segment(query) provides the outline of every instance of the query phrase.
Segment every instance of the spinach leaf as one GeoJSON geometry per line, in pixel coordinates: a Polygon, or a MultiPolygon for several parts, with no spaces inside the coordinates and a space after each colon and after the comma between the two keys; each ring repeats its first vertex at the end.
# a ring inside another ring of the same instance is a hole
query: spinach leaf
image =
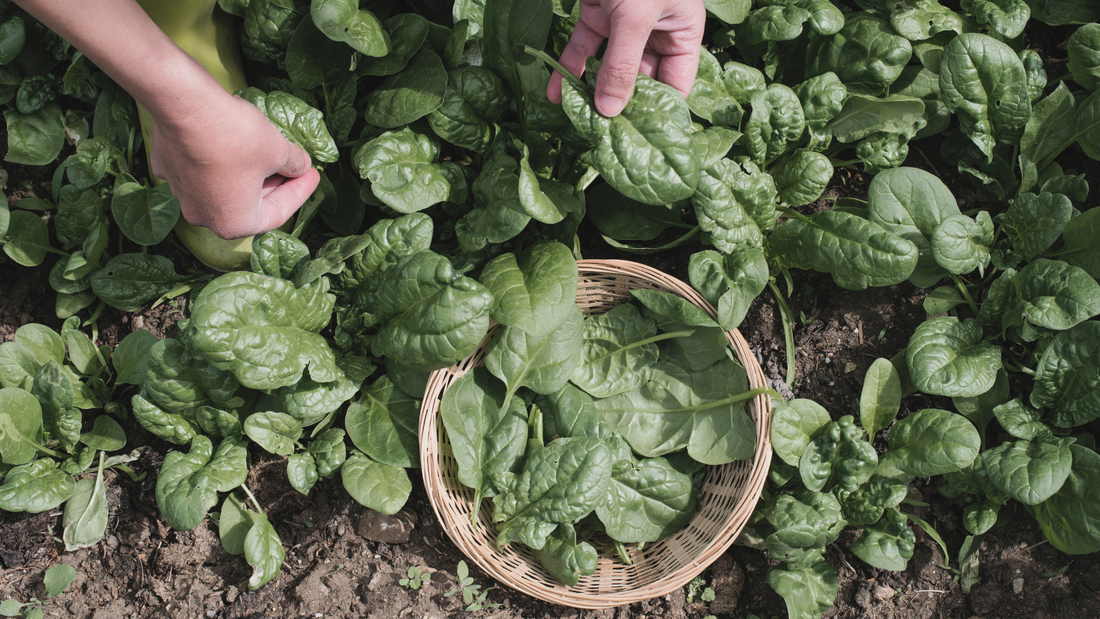
{"type": "Polygon", "coordinates": [[[678,471],[665,458],[649,458],[638,460],[631,457],[615,463],[612,468],[607,500],[599,501],[594,508],[610,538],[626,543],[657,541],[680,530],[694,514],[696,507],[696,496],[693,488],[691,475],[678,471]]]}
{"type": "Polygon", "coordinates": [[[115,221],[127,238],[143,246],[156,245],[165,239],[179,218],[181,212],[179,201],[173,196],[167,183],[151,188],[136,182],[126,182],[115,187],[111,202],[111,210],[115,221]]]}
{"type": "Polygon", "coordinates": [[[745,402],[756,394],[748,391],[748,381],[744,369],[736,362],[728,358],[708,368],[694,372],[664,360],[658,361],[648,382],[637,389],[596,401],[596,405],[612,428],[626,439],[634,450],[647,457],[661,456],[686,448],[693,459],[706,464],[722,464],[751,457],[755,449],[756,426],[745,411],[745,402]]]}
{"type": "Polygon", "coordinates": [[[556,392],[566,384],[582,362],[582,345],[585,331],[583,314],[577,305],[573,304],[567,318],[552,332],[544,336],[537,336],[514,326],[505,327],[499,331],[486,348],[486,367],[507,385],[509,395],[514,394],[522,385],[539,394],[548,394],[556,392]]]}
{"type": "Polygon", "coordinates": [[[1100,313],[1100,284],[1082,269],[1061,261],[1040,258],[1030,263],[1021,270],[1015,279],[1020,310],[1025,313],[1027,321],[1034,325],[1056,330],[1066,330],[1100,313]]]}
{"type": "Polygon", "coordinates": [[[603,314],[590,317],[584,322],[584,341],[581,364],[572,375],[571,382],[595,397],[607,397],[639,388],[648,380],[652,365],[658,356],[656,323],[651,319],[643,317],[637,308],[629,304],[620,304],[603,314]]]}
{"type": "Polygon", "coordinates": [[[4,110],[8,140],[7,151],[4,160],[11,163],[32,166],[45,166],[56,159],[65,143],[65,124],[61,109],[57,102],[51,102],[34,112],[25,114],[12,109],[4,110]]]}
{"type": "Polygon", "coordinates": [[[323,113],[291,94],[280,91],[266,93],[254,87],[250,87],[238,94],[258,108],[277,127],[284,137],[306,151],[314,161],[330,163],[337,161],[339,157],[335,143],[324,122],[323,113]]]}
{"type": "Polygon", "coordinates": [[[108,519],[108,506],[103,477],[104,455],[100,451],[99,467],[95,479],[82,478],[76,483],[73,494],[66,503],[62,519],[63,527],[62,537],[67,551],[72,551],[96,545],[105,535],[108,519]]]}
{"type": "Polygon", "coordinates": [[[297,439],[301,437],[302,427],[298,421],[289,415],[275,412],[259,412],[248,416],[243,422],[243,432],[251,439],[269,452],[278,455],[289,455],[295,451],[297,439]]]}
{"type": "Polygon", "coordinates": [[[494,500],[495,509],[493,519],[498,525],[497,547],[501,548],[514,541],[521,541],[532,549],[542,549],[547,538],[559,524],[575,522],[592,511],[608,490],[613,464],[609,448],[599,439],[578,437],[558,439],[547,445],[525,461],[522,472],[517,475],[506,476],[502,493],[494,500]]]}
{"type": "Polygon", "coordinates": [[[494,299],[491,317],[501,324],[518,327],[536,341],[544,339],[558,328],[568,318],[573,318],[575,313],[578,272],[576,262],[569,248],[559,242],[547,240],[539,242],[517,253],[507,253],[495,258],[486,265],[479,280],[492,294],[494,299]]]}
{"type": "Polygon", "coordinates": [[[699,181],[699,161],[694,149],[688,105],[681,94],[670,86],[643,76],[636,82],[634,93],[623,112],[612,118],[604,117],[596,110],[592,94],[582,85],[567,79],[563,84],[563,106],[574,127],[585,139],[594,144],[593,164],[607,182],[625,196],[649,204],[668,204],[692,196],[699,181]]]}
{"type": "Polygon", "coordinates": [[[192,348],[206,361],[217,368],[231,372],[243,385],[256,389],[273,389],[297,383],[308,366],[309,376],[318,382],[329,382],[337,378],[335,355],[319,332],[330,320],[335,300],[328,292],[327,279],[298,289],[288,281],[247,272],[236,272],[221,276],[203,288],[194,302],[189,327],[192,348]]]}
{"type": "Polygon", "coordinates": [[[889,449],[880,461],[880,467],[891,466],[911,476],[928,477],[962,470],[975,461],[980,447],[980,438],[974,426],[962,416],[941,409],[923,409],[904,418],[891,428],[889,440],[889,449]]]}
{"type": "Polygon", "coordinates": [[[991,483],[1000,491],[1026,505],[1036,505],[1045,501],[1058,492],[1070,474],[1073,459],[1071,449],[1072,439],[1041,436],[1031,440],[1008,441],[980,454],[991,483]]]}
{"type": "Polygon", "coordinates": [[[1062,233],[1073,214],[1072,204],[1068,197],[1062,194],[1040,193],[1042,194],[1025,193],[1018,196],[999,220],[1003,225],[1003,230],[1013,246],[1013,250],[1021,255],[1025,261],[1030,261],[1043,252],[1050,248],[1062,233]]]}
{"type": "Polygon", "coordinates": [[[955,317],[937,317],[928,320],[918,326],[911,337],[906,352],[906,359],[913,384],[923,392],[952,397],[974,397],[988,391],[994,384],[998,370],[1001,366],[1001,352],[999,347],[982,339],[982,329],[974,318],[961,322],[955,317]]]}
{"type": "Polygon", "coordinates": [[[1100,455],[1086,447],[1070,445],[1073,464],[1069,475],[1059,491],[1049,499],[1035,506],[1034,513],[1042,531],[1053,547],[1069,554],[1084,554],[1100,550],[1100,503],[1097,499],[1095,489],[1100,481],[1100,455]]]}
{"type": "Polygon", "coordinates": [[[21,465],[33,462],[37,454],[38,442],[43,422],[42,409],[37,398],[29,391],[12,387],[0,388],[0,452],[2,464],[21,465]]]}
{"type": "Polygon", "coordinates": [[[5,473],[4,482],[0,487],[0,509],[11,512],[41,513],[55,508],[70,498],[75,490],[75,482],[72,476],[59,468],[55,460],[48,458],[44,458],[14,467],[5,473]]]}
{"type": "Polygon", "coordinates": [[[359,52],[368,57],[380,57],[390,53],[391,47],[389,36],[376,16],[368,10],[360,9],[356,0],[311,0],[310,14],[314,23],[328,38],[346,43],[359,52]]]}
{"type": "Polygon", "coordinates": [[[409,396],[396,387],[390,376],[383,376],[362,392],[361,398],[350,405],[346,413],[345,424],[348,435],[357,448],[379,462],[401,468],[419,468],[419,451],[417,439],[420,401],[409,396]]]}
{"type": "Polygon", "coordinates": [[[519,458],[524,454],[527,437],[527,421],[522,402],[517,399],[506,400],[505,387],[484,368],[475,368],[452,383],[445,392],[440,407],[440,415],[447,432],[458,467],[458,480],[475,491],[474,509],[475,519],[482,498],[496,495],[505,473],[516,473],[519,458]]]}
{"type": "Polygon", "coordinates": [[[847,415],[835,422],[829,422],[813,436],[799,460],[799,472],[805,488],[816,492],[836,487],[844,491],[853,491],[860,485],[869,480],[878,462],[877,454],[871,444],[864,439],[862,431],[855,424],[852,416],[847,415]]]}
{"type": "Polygon", "coordinates": [[[545,544],[541,549],[533,550],[532,555],[552,577],[569,586],[575,586],[581,577],[594,574],[598,563],[598,554],[591,545],[583,541],[578,543],[576,530],[571,523],[562,523],[548,536],[545,544]]]}
{"type": "Polygon", "coordinates": [[[778,403],[774,407],[770,435],[775,453],[790,466],[797,467],[812,438],[831,421],[829,414],[822,406],[809,399],[794,399],[778,403]]]}
{"type": "Polygon", "coordinates": [[[265,514],[261,513],[252,517],[253,524],[246,535],[243,544],[244,554],[248,562],[253,568],[253,573],[248,582],[249,590],[256,590],[278,575],[285,556],[285,550],[277,533],[265,514]]]}
{"type": "Polygon", "coordinates": [[[410,60],[406,68],[399,73],[387,77],[383,84],[369,94],[366,99],[365,117],[368,123],[386,129],[395,129],[425,117],[442,105],[448,82],[447,73],[439,56],[429,48],[420,49],[410,60]]]}
{"type": "Polygon", "coordinates": [[[744,319],[752,302],[766,287],[769,275],[767,262],[762,251],[755,249],[744,249],[723,256],[713,251],[698,252],[690,257],[688,267],[689,281],[717,310],[717,319],[720,326],[727,330],[737,328],[744,319]]]}
{"type": "Polygon", "coordinates": [[[125,312],[136,312],[141,306],[166,294],[187,278],[176,273],[174,264],[167,257],[151,254],[142,253],[138,254],[124,254],[113,257],[91,274],[91,286],[96,295],[110,306],[125,312]]]}
{"type": "Polygon", "coordinates": [[[800,569],[771,569],[768,574],[768,583],[785,601],[789,616],[802,618],[816,617],[832,608],[839,586],[835,570],[827,562],[821,561],[800,569]]]}
{"type": "Polygon", "coordinates": [[[417,370],[432,371],[455,363],[474,351],[487,330],[493,297],[485,287],[455,270],[446,258],[428,250],[406,258],[385,274],[377,289],[371,291],[368,298],[383,325],[371,344],[376,354],[399,357],[403,364],[417,370]]]}
{"type": "Polygon", "coordinates": [[[247,446],[240,439],[224,438],[215,451],[209,437],[198,435],[193,438],[189,453],[171,452],[166,455],[157,480],[156,489],[157,504],[163,516],[170,526],[178,530],[189,530],[199,525],[206,516],[207,512],[217,501],[219,492],[227,492],[243,483],[247,475],[247,446]]]}
{"type": "Polygon", "coordinates": [[[385,514],[395,514],[406,503],[411,492],[412,485],[404,469],[377,462],[358,451],[353,451],[340,469],[343,486],[353,498],[363,506],[385,514]]]}
{"type": "Polygon", "coordinates": [[[1032,405],[1050,408],[1052,424],[1067,428],[1083,424],[1100,417],[1100,368],[1095,362],[1100,345],[1100,322],[1088,321],[1056,335],[1043,353],[1036,370],[1035,383],[1030,398],[1032,405]]]}
{"type": "Polygon", "coordinates": [[[465,182],[460,173],[456,174],[452,168],[453,164],[437,163],[440,146],[429,137],[407,127],[397,131],[387,132],[365,143],[355,152],[353,160],[360,176],[371,181],[370,189],[376,197],[388,206],[401,213],[411,213],[419,211],[446,200],[461,202],[457,197],[466,193],[465,182]]]}
{"type": "Polygon", "coordinates": [[[908,560],[912,558],[916,541],[914,533],[908,526],[908,521],[904,513],[892,508],[887,510],[883,519],[865,528],[863,532],[850,547],[852,553],[874,567],[887,570],[901,571],[906,568],[908,560]]]}

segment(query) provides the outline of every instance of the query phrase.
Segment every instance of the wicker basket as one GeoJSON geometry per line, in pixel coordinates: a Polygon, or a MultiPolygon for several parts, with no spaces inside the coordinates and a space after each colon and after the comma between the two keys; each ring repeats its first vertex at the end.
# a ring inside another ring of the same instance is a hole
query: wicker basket
{"type": "MultiPolygon", "coordinates": [[[[498,552],[490,500],[482,503],[476,529],[470,524],[474,492],[457,480],[457,466],[439,414],[442,393],[455,379],[482,363],[490,332],[475,353],[454,366],[433,372],[427,385],[419,423],[420,449],[423,477],[428,497],[445,531],[463,553],[494,579],[519,591],[548,602],[580,608],[607,608],[661,596],[685,585],[724,552],[738,536],[755,507],[768,472],[772,452],[769,436],[771,409],[766,395],[756,396],[746,408],[758,425],[755,458],[710,468],[696,515],[681,531],[657,543],[646,544],[643,551],[629,545],[633,565],[625,565],[614,555],[601,551],[597,571],[570,588],[548,576],[523,544],[511,544],[498,552]]],[[[609,260],[579,260],[580,281],[576,301],[586,315],[603,313],[629,297],[629,289],[656,289],[680,295],[714,316],[714,308],[688,285],[653,268],[633,262],[609,260]]],[[[751,388],[765,385],[762,370],[738,330],[726,332],[732,348],[747,371],[751,388]]]]}

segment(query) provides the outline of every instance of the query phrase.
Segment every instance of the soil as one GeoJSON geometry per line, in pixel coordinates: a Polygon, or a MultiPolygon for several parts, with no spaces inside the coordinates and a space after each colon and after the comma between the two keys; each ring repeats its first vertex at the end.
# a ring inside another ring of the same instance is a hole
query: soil
{"type": "MultiPolygon", "coordinates": [[[[353,501],[336,480],[321,481],[307,497],[293,490],[287,482],[285,459],[256,455],[249,482],[288,551],[279,576],[258,591],[247,591],[250,568],[243,558],[225,553],[211,519],[190,532],[173,531],[159,515],[154,498],[157,470],[172,447],[130,422],[124,424],[130,444],[150,446],[132,466],[142,479],[106,472],[110,517],[106,539],[92,548],[66,553],[60,539],[60,510],[34,515],[0,512],[0,600],[44,598],[43,573],[58,562],[73,566],[79,574],[71,586],[45,606],[45,616],[81,619],[326,617],[435,618],[466,615],[462,595],[446,595],[456,588],[456,565],[465,558],[443,531],[415,471],[412,496],[399,516],[408,541],[378,541],[377,515],[353,501]],[[412,566],[432,573],[429,581],[418,590],[399,584],[412,566]]],[[[839,575],[840,590],[826,617],[892,619],[1049,619],[1100,617],[1099,554],[1071,556],[1050,547],[1033,519],[1022,509],[987,535],[979,551],[980,583],[964,594],[957,578],[958,551],[966,534],[959,509],[939,496],[934,479],[912,483],[909,498],[927,506],[905,508],[931,524],[943,538],[952,556],[944,557],[938,543],[918,527],[916,553],[903,573],[873,569],[846,550],[859,531],[847,530],[825,556],[839,575]]],[[[904,348],[913,329],[927,317],[921,304],[928,291],[907,284],[858,292],[838,288],[827,275],[798,271],[788,301],[796,319],[797,380],[788,386],[783,335],[774,298],[767,292],[756,300],[741,328],[773,386],[788,396],[813,399],[835,418],[856,412],[864,373],[876,358],[893,356],[904,348]]],[[[470,565],[470,576],[489,592],[485,602],[499,605],[471,613],[484,618],[700,618],[706,616],[771,619],[787,617],[784,602],[767,584],[767,571],[775,565],[763,552],[736,544],[702,574],[715,594],[713,601],[689,600],[686,591],[613,609],[590,611],[547,604],[498,584],[470,565]]],[[[10,341],[17,327],[34,321],[60,329],[47,276],[55,258],[32,270],[6,262],[0,290],[0,341],[10,341]]],[[[178,321],[187,316],[187,299],[128,314],[107,310],[98,319],[97,343],[114,345],[133,330],[144,329],[162,337],[175,335],[178,321]]],[[[48,192],[50,170],[8,165],[0,176],[9,200],[48,192]]],[[[585,248],[587,257],[615,257],[645,261],[686,281],[687,256],[698,248],[646,256],[621,255],[602,245],[585,248]]],[[[841,186],[829,190],[832,196],[857,195],[867,179],[843,169],[841,186]]],[[[905,398],[901,415],[927,407],[950,408],[950,403],[930,396],[905,398]]],[[[182,250],[167,244],[152,250],[170,256],[180,270],[201,267],[182,250]]],[[[945,175],[964,203],[979,199],[966,183],[945,175]]],[[[874,444],[884,450],[887,431],[881,431],[874,444]]],[[[1098,206],[1095,193],[1086,207],[1098,206]]],[[[1100,178],[1094,165],[1089,177],[1100,178]]]]}

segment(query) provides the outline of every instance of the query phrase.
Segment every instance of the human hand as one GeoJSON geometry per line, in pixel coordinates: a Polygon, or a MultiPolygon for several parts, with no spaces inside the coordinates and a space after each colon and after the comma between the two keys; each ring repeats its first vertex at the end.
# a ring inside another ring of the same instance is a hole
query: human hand
{"type": "Polygon", "coordinates": [[[273,124],[253,105],[223,91],[215,91],[205,100],[201,111],[167,117],[155,117],[150,160],[153,173],[168,182],[173,194],[180,202],[183,216],[190,223],[208,228],[221,238],[229,239],[259,234],[277,228],[290,218],[310,196],[319,183],[319,172],[313,168],[308,154],[285,138],[273,124]]]}
{"type": "MultiPolygon", "coordinates": [[[[596,81],[595,104],[598,111],[608,117],[617,115],[624,109],[633,91],[637,75],[641,73],[673,86],[687,96],[696,76],[705,20],[705,9],[702,0],[579,0],[581,4],[578,23],[560,59],[561,65],[578,77],[583,73],[586,59],[595,54],[604,40],[608,41],[596,81]]],[[[561,103],[562,75],[555,71],[549,82],[547,94],[552,103],[561,103]]]]}

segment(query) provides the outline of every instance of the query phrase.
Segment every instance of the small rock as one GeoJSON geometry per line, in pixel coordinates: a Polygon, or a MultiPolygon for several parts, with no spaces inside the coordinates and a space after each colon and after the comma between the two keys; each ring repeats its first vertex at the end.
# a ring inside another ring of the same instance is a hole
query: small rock
{"type": "Polygon", "coordinates": [[[368,509],[360,520],[358,526],[358,534],[367,540],[389,544],[402,544],[408,542],[411,533],[414,529],[417,521],[417,515],[403,511],[391,516],[372,510],[368,509]]]}
{"type": "Polygon", "coordinates": [[[891,587],[885,586],[876,587],[873,594],[876,599],[880,601],[885,601],[890,599],[894,596],[895,592],[891,587]]]}
{"type": "Polygon", "coordinates": [[[1023,591],[1024,583],[1024,578],[1017,578],[1012,580],[1012,587],[1014,594],[1020,595],[1023,591]]]}

